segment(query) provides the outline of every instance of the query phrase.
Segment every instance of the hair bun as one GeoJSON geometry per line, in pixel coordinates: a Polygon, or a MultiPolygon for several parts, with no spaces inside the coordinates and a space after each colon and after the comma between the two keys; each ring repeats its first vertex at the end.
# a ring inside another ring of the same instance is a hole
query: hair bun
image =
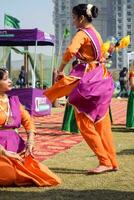
{"type": "Polygon", "coordinates": [[[95,18],[98,16],[98,8],[96,6],[92,6],[91,11],[91,15],[94,19],[95,18]]]}

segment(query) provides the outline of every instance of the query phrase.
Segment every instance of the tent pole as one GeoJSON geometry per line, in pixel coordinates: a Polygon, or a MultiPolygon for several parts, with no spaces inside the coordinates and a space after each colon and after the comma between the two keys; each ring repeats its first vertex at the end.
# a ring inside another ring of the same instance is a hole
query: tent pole
{"type": "MultiPolygon", "coordinates": [[[[43,85],[44,81],[44,70],[43,63],[41,61],[41,65],[42,77],[42,88],[43,90],[43,86],[44,84],[43,85]]],[[[44,58],[44,60],[45,60],[45,59],[44,58]]]]}
{"type": "Polygon", "coordinates": [[[24,49],[24,64],[26,75],[25,76],[26,84],[26,88],[28,88],[28,55],[27,54],[28,50],[28,46],[25,46],[24,49]]]}
{"type": "Polygon", "coordinates": [[[8,70],[9,74],[10,77],[11,75],[11,50],[8,56],[7,63],[6,61],[6,66],[8,70]]]}
{"type": "Polygon", "coordinates": [[[37,41],[38,43],[37,39],[35,43],[35,48],[34,61],[34,68],[32,72],[32,87],[35,88],[36,84],[36,77],[35,72],[37,61],[37,41]]]}
{"type": "Polygon", "coordinates": [[[53,78],[54,64],[54,58],[55,60],[54,55],[54,46],[52,46],[52,52],[51,65],[51,83],[50,83],[52,87],[53,83],[53,78]]]}

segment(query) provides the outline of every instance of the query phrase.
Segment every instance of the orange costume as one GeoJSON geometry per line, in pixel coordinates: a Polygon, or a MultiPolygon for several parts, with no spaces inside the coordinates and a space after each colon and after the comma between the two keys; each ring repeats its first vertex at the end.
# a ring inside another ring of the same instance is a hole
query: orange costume
{"type": "MultiPolygon", "coordinates": [[[[10,186],[14,185],[19,186],[31,185],[44,186],[53,186],[58,184],[61,182],[59,178],[47,168],[47,167],[33,159],[34,158],[30,155],[24,158],[24,162],[23,163],[13,158],[8,157],[3,154],[2,155],[0,150],[0,186],[10,186]]],[[[16,136],[19,138],[18,133],[16,133],[14,128],[5,128],[5,123],[7,120],[7,116],[5,111],[3,110],[7,110],[7,103],[0,101],[0,149],[3,145],[6,150],[8,150],[8,139],[11,139],[9,138],[5,139],[5,134],[10,133],[9,137],[10,135],[12,138],[12,133],[16,136]],[[5,140],[4,144],[2,142],[5,140]],[[14,131],[15,132],[10,132],[10,131],[14,131]]],[[[35,128],[33,123],[29,114],[23,107],[21,104],[18,104],[19,111],[21,122],[25,129],[28,134],[31,131],[35,131],[35,128]]],[[[13,144],[13,146],[17,144],[14,143],[13,144]]],[[[22,138],[21,141],[22,143],[22,138]]]]}
{"type": "MultiPolygon", "coordinates": [[[[111,128],[108,111],[107,112],[101,119],[96,122],[92,121],[84,112],[79,112],[78,109],[75,109],[75,113],[78,126],[81,133],[83,137],[87,143],[97,156],[99,160],[99,164],[114,168],[118,168],[118,164],[117,163],[115,149],[113,143],[111,128]]],[[[84,73],[91,71],[96,68],[97,64],[97,62],[95,59],[95,55],[91,38],[82,30],[79,30],[75,35],[70,44],[67,48],[63,56],[62,63],[65,64],[69,62],[73,57],[79,55],[78,59],[80,59],[82,63],[87,63],[84,73]]],[[[43,93],[50,99],[51,103],[52,102],[57,98],[64,96],[69,96],[69,95],[72,91],[78,84],[80,79],[79,77],[71,76],[65,76],[62,78],[50,88],[43,93]]],[[[99,34],[91,24],[91,27],[90,27],[97,37],[100,45],[102,47],[103,42],[99,34]]],[[[103,72],[103,78],[108,77],[109,73],[104,64],[102,64],[103,72]]],[[[101,55],[101,59],[102,57],[104,55],[101,55]]]]}

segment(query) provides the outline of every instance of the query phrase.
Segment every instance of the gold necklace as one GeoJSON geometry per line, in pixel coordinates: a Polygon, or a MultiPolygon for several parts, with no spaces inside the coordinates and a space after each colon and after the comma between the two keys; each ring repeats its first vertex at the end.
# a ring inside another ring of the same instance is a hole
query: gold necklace
{"type": "MultiPolygon", "coordinates": [[[[7,111],[4,109],[2,105],[0,105],[0,111],[3,111],[6,115],[7,116],[9,112],[9,109],[7,109],[7,111]]],[[[9,106],[8,105],[8,107],[9,107],[9,106]]]]}
{"type": "Polygon", "coordinates": [[[8,124],[10,113],[10,109],[9,98],[7,102],[8,103],[7,107],[7,111],[4,109],[2,105],[0,105],[0,111],[3,111],[6,116],[6,119],[5,124],[8,124]]]}
{"type": "Polygon", "coordinates": [[[8,97],[5,93],[2,98],[1,96],[0,98],[0,102],[6,103],[7,101],[8,103],[8,97]]]}

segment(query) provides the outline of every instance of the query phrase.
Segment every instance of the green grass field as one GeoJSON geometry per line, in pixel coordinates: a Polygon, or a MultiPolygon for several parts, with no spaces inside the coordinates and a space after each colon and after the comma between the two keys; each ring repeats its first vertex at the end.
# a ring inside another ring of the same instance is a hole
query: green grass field
{"type": "Polygon", "coordinates": [[[47,160],[44,164],[45,164],[59,176],[63,180],[60,186],[47,188],[29,187],[18,187],[0,188],[0,200],[63,200],[79,200],[77,199],[86,200],[134,200],[134,132],[128,132],[122,127],[113,127],[114,138],[116,145],[120,169],[118,172],[112,172],[105,174],[98,175],[94,175],[86,176],[86,170],[97,166],[98,162],[92,151],[88,147],[84,141],[65,152],[57,155],[51,159],[47,160]]]}

